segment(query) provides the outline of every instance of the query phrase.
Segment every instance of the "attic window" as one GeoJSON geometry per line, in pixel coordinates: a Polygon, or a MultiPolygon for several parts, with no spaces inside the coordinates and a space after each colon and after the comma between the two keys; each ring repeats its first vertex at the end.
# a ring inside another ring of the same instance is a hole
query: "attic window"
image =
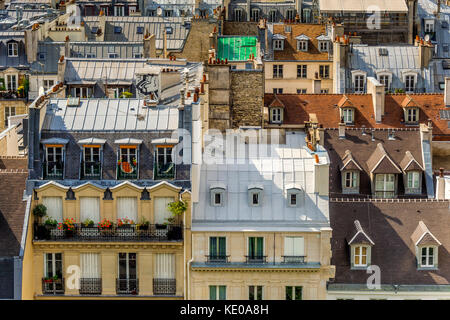
{"type": "Polygon", "coordinates": [[[224,206],[225,200],[226,186],[218,185],[214,185],[210,187],[211,205],[212,206],[224,206]]]}
{"type": "MultiPolygon", "coordinates": [[[[442,68],[445,69],[450,69],[450,61],[444,60],[442,62],[442,68]]],[[[448,47],[447,48],[448,50],[448,47]]]]}
{"type": "Polygon", "coordinates": [[[137,34],[143,34],[144,30],[144,27],[140,26],[138,26],[137,29],[137,34]]]}
{"type": "Polygon", "coordinates": [[[40,61],[44,61],[46,57],[46,54],[43,52],[39,53],[38,54],[38,58],[40,61]]]}
{"type": "Polygon", "coordinates": [[[263,187],[255,186],[249,186],[248,190],[248,194],[249,206],[253,207],[260,206],[262,205],[263,195],[263,187]]]}
{"type": "Polygon", "coordinates": [[[297,187],[292,187],[294,188],[289,188],[287,191],[287,206],[290,207],[298,207],[301,205],[302,199],[302,191],[301,189],[297,187]]]}
{"type": "Polygon", "coordinates": [[[92,27],[91,32],[92,34],[96,34],[98,31],[98,27],[92,27]]]}
{"type": "Polygon", "coordinates": [[[18,55],[18,43],[16,42],[9,42],[8,45],[8,57],[17,57],[18,55]]]}
{"type": "Polygon", "coordinates": [[[388,52],[386,48],[380,48],[379,51],[379,55],[382,56],[388,56],[388,52]]]}
{"type": "Polygon", "coordinates": [[[287,25],[284,29],[285,33],[289,33],[292,32],[292,26],[287,25]]]}
{"type": "Polygon", "coordinates": [[[67,102],[67,106],[70,107],[78,107],[80,102],[80,98],[78,97],[70,97],[72,98],[68,98],[67,102]]]}
{"type": "Polygon", "coordinates": [[[172,34],[173,32],[173,28],[171,27],[166,27],[165,30],[166,30],[166,34],[172,34]]]}
{"type": "Polygon", "coordinates": [[[114,33],[116,34],[120,34],[122,31],[122,27],[118,26],[115,26],[114,29],[114,33]]]}
{"type": "Polygon", "coordinates": [[[417,124],[419,120],[419,109],[417,108],[405,108],[405,122],[408,124],[417,124]]]}

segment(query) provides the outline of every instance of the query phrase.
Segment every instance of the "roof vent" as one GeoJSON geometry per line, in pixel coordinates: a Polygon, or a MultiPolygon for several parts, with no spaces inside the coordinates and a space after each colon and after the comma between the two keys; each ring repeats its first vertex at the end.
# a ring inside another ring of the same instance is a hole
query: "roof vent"
{"type": "Polygon", "coordinates": [[[67,106],[70,107],[78,107],[80,103],[80,98],[78,97],[71,97],[67,99],[67,106]]]}

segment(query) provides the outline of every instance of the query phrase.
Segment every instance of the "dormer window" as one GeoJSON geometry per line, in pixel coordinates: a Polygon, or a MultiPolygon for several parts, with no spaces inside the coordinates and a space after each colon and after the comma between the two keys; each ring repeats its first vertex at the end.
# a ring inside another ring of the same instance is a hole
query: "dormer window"
{"type": "Polygon", "coordinates": [[[255,8],[251,9],[251,21],[256,22],[260,21],[259,20],[259,9],[255,8]]]}
{"type": "Polygon", "coordinates": [[[45,156],[43,166],[43,179],[63,179],[64,175],[64,166],[65,150],[65,146],[69,141],[65,139],[56,138],[53,138],[42,141],[45,147],[45,156]]]}
{"type": "Polygon", "coordinates": [[[415,92],[417,81],[417,74],[415,73],[411,73],[407,74],[404,74],[403,77],[403,81],[405,85],[405,92],[407,93],[411,93],[415,92]]]}
{"type": "Polygon", "coordinates": [[[270,122],[273,123],[277,124],[281,124],[283,120],[283,108],[270,108],[270,122]]]}
{"type": "Polygon", "coordinates": [[[419,109],[417,108],[405,108],[405,123],[408,124],[418,124],[419,120],[419,109]]]}
{"type": "Polygon", "coordinates": [[[286,19],[290,21],[293,21],[295,18],[295,10],[291,9],[288,9],[286,12],[286,19]]]}
{"type": "Polygon", "coordinates": [[[16,42],[9,42],[8,45],[8,57],[18,57],[18,43],[16,42]]]}
{"type": "Polygon", "coordinates": [[[300,51],[304,51],[304,52],[308,51],[308,41],[302,40],[298,40],[297,43],[297,50],[300,51]]]}
{"type": "Polygon", "coordinates": [[[366,74],[366,73],[359,71],[360,72],[356,71],[357,72],[352,72],[352,76],[354,92],[357,93],[363,93],[365,92],[366,74]]]}
{"type": "Polygon", "coordinates": [[[354,123],[354,115],[355,111],[354,108],[341,108],[341,118],[343,119],[343,123],[344,123],[347,125],[353,125],[354,123]]]}
{"type": "Polygon", "coordinates": [[[268,18],[269,22],[276,22],[277,15],[277,11],[273,10],[270,10],[268,16],[269,20],[268,18]]]}
{"type": "Polygon", "coordinates": [[[349,194],[354,193],[359,193],[359,174],[360,172],[356,170],[344,170],[342,173],[342,185],[343,193],[349,194]]]}
{"type": "Polygon", "coordinates": [[[248,191],[249,205],[252,207],[262,206],[263,196],[263,187],[261,186],[249,186],[248,191]]]}
{"type": "Polygon", "coordinates": [[[351,269],[367,268],[371,263],[371,249],[374,243],[367,233],[363,229],[359,221],[355,219],[354,223],[356,231],[351,238],[348,243],[351,248],[351,269]]]}
{"type": "Polygon", "coordinates": [[[290,207],[298,207],[301,205],[302,199],[302,189],[301,191],[300,187],[292,187],[287,190],[287,206],[290,207]]]}
{"type": "Polygon", "coordinates": [[[441,244],[439,240],[434,236],[428,228],[423,221],[419,221],[419,223],[413,234],[411,236],[416,249],[416,253],[417,265],[418,269],[437,269],[438,265],[438,248],[441,244]]]}
{"type": "Polygon", "coordinates": [[[224,185],[219,184],[215,185],[211,185],[210,189],[211,201],[211,206],[217,207],[220,206],[224,206],[225,202],[225,200],[226,186],[224,185]]]}
{"type": "Polygon", "coordinates": [[[425,33],[434,33],[435,25],[434,20],[425,20],[424,23],[424,29],[425,33]]]}
{"type": "Polygon", "coordinates": [[[120,146],[119,151],[119,157],[117,165],[118,165],[118,179],[137,179],[138,163],[137,146],[130,146],[124,145],[126,146],[120,146]]]}
{"type": "Polygon", "coordinates": [[[421,193],[421,186],[420,188],[421,182],[421,172],[419,171],[410,171],[406,174],[407,176],[406,181],[407,181],[405,193],[414,194],[421,193]]]}
{"type": "Polygon", "coordinates": [[[379,72],[377,72],[377,78],[379,82],[385,86],[385,90],[386,92],[390,90],[390,88],[392,81],[392,73],[388,70],[383,70],[379,72]]]}

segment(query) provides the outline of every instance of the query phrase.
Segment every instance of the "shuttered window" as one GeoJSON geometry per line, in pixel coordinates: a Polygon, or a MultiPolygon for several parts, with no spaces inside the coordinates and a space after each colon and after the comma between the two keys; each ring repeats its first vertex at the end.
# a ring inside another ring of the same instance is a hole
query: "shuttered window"
{"type": "Polygon", "coordinates": [[[285,237],[285,241],[284,255],[287,256],[304,256],[304,238],[302,237],[285,237]]]}

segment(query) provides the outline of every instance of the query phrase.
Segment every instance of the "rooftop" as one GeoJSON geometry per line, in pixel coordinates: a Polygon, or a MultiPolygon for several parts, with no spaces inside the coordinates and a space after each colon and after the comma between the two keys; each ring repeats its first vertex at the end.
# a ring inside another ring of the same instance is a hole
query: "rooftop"
{"type": "Polygon", "coordinates": [[[218,37],[218,59],[223,60],[227,59],[229,61],[245,61],[249,59],[252,54],[257,56],[257,37],[251,36],[228,36],[224,37],[218,37]]]}
{"type": "Polygon", "coordinates": [[[319,5],[320,11],[325,12],[366,12],[370,6],[374,6],[378,7],[380,11],[385,12],[399,12],[406,13],[408,12],[408,8],[404,0],[320,0],[319,5]]]}

